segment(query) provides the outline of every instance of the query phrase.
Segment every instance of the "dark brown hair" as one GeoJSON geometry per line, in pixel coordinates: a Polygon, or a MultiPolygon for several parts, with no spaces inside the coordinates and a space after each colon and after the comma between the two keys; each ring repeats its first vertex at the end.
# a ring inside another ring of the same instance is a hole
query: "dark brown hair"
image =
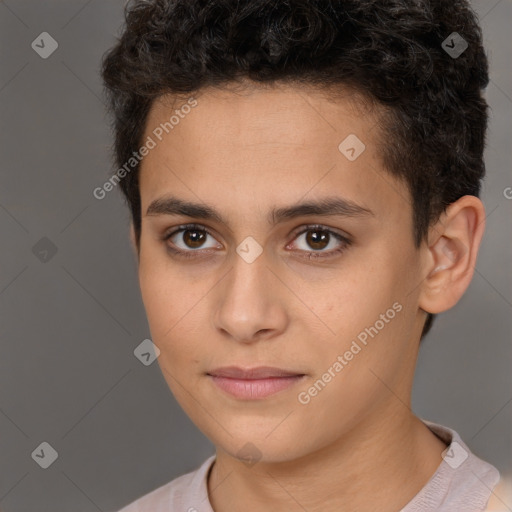
{"type": "MultiPolygon", "coordinates": [[[[383,130],[388,142],[382,146],[382,158],[387,170],[407,183],[412,203],[415,245],[419,247],[430,226],[450,204],[466,194],[479,196],[481,180],[485,172],[483,157],[488,108],[481,91],[488,85],[488,65],[476,16],[466,0],[158,0],[135,0],[125,5],[125,26],[117,42],[103,57],[102,74],[113,119],[115,161],[118,168],[126,163],[140,146],[147,116],[153,101],[162,94],[185,94],[247,78],[257,83],[283,81],[328,87],[349,86],[387,109],[383,130]],[[446,51],[463,40],[468,47],[459,55],[446,51]]],[[[119,182],[130,209],[138,243],[140,238],[141,218],[137,166],[119,182]]],[[[421,337],[430,329],[434,316],[429,314],[421,337]]]]}

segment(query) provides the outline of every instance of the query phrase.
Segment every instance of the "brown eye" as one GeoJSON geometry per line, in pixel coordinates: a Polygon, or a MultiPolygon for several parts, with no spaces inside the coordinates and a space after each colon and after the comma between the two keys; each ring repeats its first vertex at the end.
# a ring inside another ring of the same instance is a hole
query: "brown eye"
{"type": "Polygon", "coordinates": [[[320,250],[325,248],[328,244],[330,240],[330,236],[328,232],[323,230],[309,230],[307,233],[306,240],[307,244],[312,248],[316,250],[320,250]]]}
{"type": "Polygon", "coordinates": [[[194,257],[206,252],[207,249],[212,249],[223,248],[220,244],[216,242],[214,237],[209,230],[199,225],[190,224],[180,226],[175,230],[170,233],[163,236],[163,240],[166,244],[168,250],[175,255],[187,257],[194,257]],[[207,242],[209,238],[211,241],[207,242]]]}
{"type": "Polygon", "coordinates": [[[201,247],[205,240],[207,235],[204,231],[202,231],[195,229],[188,229],[183,231],[183,235],[182,238],[184,242],[188,247],[192,248],[196,248],[201,247]]]}
{"type": "Polygon", "coordinates": [[[297,249],[300,256],[309,259],[317,259],[333,257],[338,255],[347,249],[352,243],[350,238],[323,226],[314,225],[308,226],[296,235],[293,243],[288,246],[297,249]]]}

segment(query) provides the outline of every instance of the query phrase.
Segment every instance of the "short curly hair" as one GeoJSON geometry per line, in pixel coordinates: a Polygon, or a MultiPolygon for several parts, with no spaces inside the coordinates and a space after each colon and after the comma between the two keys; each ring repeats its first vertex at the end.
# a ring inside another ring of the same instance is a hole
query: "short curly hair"
{"type": "MultiPolygon", "coordinates": [[[[330,88],[351,87],[374,103],[382,105],[386,113],[380,125],[389,143],[381,145],[382,157],[386,170],[406,183],[411,197],[416,248],[425,239],[429,227],[452,202],[465,195],[479,195],[481,180],[485,173],[483,155],[488,116],[488,106],[482,94],[489,81],[488,66],[477,17],[466,0],[136,0],[125,5],[125,27],[115,45],[103,56],[101,72],[113,120],[115,165],[121,167],[140,146],[148,114],[154,100],[164,94],[185,95],[209,86],[221,86],[247,78],[256,84],[283,82],[330,88]],[[468,43],[461,55],[448,52],[455,44],[454,36],[468,43]]],[[[137,245],[140,241],[141,209],[137,165],[119,184],[131,211],[137,245]]],[[[434,316],[429,313],[421,337],[430,330],[434,316]]]]}

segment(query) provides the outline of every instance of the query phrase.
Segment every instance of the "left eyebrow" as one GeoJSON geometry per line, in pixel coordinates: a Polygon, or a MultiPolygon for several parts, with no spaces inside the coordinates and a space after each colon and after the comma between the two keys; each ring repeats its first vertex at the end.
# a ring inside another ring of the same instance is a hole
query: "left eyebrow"
{"type": "Polygon", "coordinates": [[[273,224],[292,218],[304,216],[342,216],[346,217],[375,216],[372,211],[347,199],[336,197],[327,197],[320,200],[300,203],[286,207],[274,208],[271,212],[269,218],[269,222],[273,224]]]}
{"type": "MultiPolygon", "coordinates": [[[[304,202],[284,207],[273,207],[268,216],[269,224],[274,225],[280,222],[302,216],[338,216],[351,217],[372,216],[376,215],[371,210],[347,199],[339,197],[328,197],[315,201],[304,202]]],[[[145,216],[162,215],[180,215],[207,220],[213,220],[228,225],[220,213],[212,206],[183,200],[173,196],[168,196],[154,200],[148,207],[145,216]]]]}

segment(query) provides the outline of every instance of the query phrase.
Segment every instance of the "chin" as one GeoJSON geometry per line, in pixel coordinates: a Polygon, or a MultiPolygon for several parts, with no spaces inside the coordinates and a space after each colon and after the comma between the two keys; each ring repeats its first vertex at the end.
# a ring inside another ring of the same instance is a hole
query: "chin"
{"type": "Polygon", "coordinates": [[[219,449],[227,453],[232,457],[246,463],[248,465],[252,465],[258,462],[273,463],[281,463],[290,461],[307,454],[307,448],[304,443],[297,441],[305,438],[300,432],[294,433],[287,429],[279,432],[278,422],[272,421],[258,428],[249,425],[245,422],[234,422],[230,424],[223,423],[227,429],[205,432],[210,441],[219,449]]]}

